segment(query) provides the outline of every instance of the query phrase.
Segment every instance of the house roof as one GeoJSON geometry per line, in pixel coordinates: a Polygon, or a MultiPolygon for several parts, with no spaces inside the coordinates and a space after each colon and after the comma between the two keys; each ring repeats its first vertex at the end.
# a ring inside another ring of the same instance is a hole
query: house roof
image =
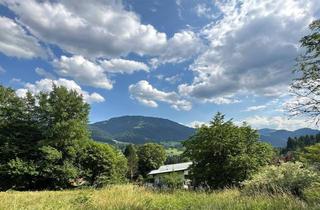
{"type": "Polygon", "coordinates": [[[190,166],[191,164],[192,166],[192,162],[185,162],[183,163],[173,164],[160,166],[159,169],[155,170],[152,170],[152,171],[147,174],[150,175],[165,173],[179,171],[187,170],[190,166]]]}

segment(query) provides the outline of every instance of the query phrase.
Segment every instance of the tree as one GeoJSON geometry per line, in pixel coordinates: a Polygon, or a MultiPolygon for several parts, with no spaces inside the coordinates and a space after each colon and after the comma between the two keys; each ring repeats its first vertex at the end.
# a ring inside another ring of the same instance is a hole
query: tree
{"type": "Polygon", "coordinates": [[[196,186],[203,185],[210,188],[222,188],[228,186],[238,185],[243,181],[251,176],[253,172],[257,171],[260,167],[270,163],[274,153],[271,145],[259,141],[258,133],[249,126],[245,124],[241,126],[237,126],[232,123],[232,121],[225,121],[224,117],[221,113],[217,113],[214,117],[209,126],[204,125],[197,130],[196,134],[183,143],[186,149],[185,153],[193,162],[191,169],[191,176],[192,176],[196,186]]]}
{"type": "Polygon", "coordinates": [[[144,177],[152,170],[159,168],[163,164],[166,159],[166,155],[164,147],[158,144],[152,143],[147,143],[139,147],[138,152],[138,159],[139,159],[138,163],[138,167],[140,174],[144,176],[144,177]]]}
{"type": "Polygon", "coordinates": [[[299,159],[304,162],[312,166],[313,166],[319,170],[320,170],[320,143],[307,147],[304,148],[304,151],[299,154],[299,159]]]}
{"type": "Polygon", "coordinates": [[[300,115],[305,115],[309,117],[313,120],[318,124],[320,121],[320,55],[320,20],[314,20],[309,26],[311,33],[307,35],[300,40],[301,46],[305,53],[297,58],[297,62],[296,69],[293,71],[298,73],[300,77],[296,79],[292,82],[291,87],[292,91],[296,97],[294,101],[289,105],[289,110],[293,116],[300,115]]]}
{"type": "Polygon", "coordinates": [[[133,144],[128,144],[125,149],[124,154],[127,159],[128,167],[128,176],[132,182],[133,179],[136,175],[138,167],[138,157],[136,149],[133,144]]]}
{"type": "Polygon", "coordinates": [[[76,91],[69,91],[64,87],[53,86],[53,90],[49,93],[42,93],[34,95],[27,93],[25,97],[18,97],[13,89],[7,88],[0,86],[0,190],[15,189],[21,190],[40,189],[56,189],[69,188],[73,187],[75,182],[83,179],[92,185],[97,186],[108,183],[123,181],[125,178],[127,162],[121,153],[110,146],[96,143],[91,140],[87,126],[88,122],[89,106],[76,91]]]}
{"type": "Polygon", "coordinates": [[[81,153],[82,153],[79,157],[79,162],[81,166],[81,170],[82,176],[85,180],[89,182],[89,185],[94,186],[102,186],[109,183],[113,183],[117,180],[123,180],[127,168],[126,164],[127,164],[124,156],[117,152],[114,148],[109,145],[95,142],[91,141],[86,144],[83,149],[81,153]],[[122,164],[118,164],[120,160],[122,164]]]}

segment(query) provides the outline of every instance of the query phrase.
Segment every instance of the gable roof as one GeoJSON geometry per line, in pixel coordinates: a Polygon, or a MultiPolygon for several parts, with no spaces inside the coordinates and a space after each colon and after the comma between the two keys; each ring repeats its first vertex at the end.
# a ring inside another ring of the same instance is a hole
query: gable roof
{"type": "Polygon", "coordinates": [[[156,174],[167,173],[171,172],[187,170],[192,164],[192,162],[185,162],[183,163],[173,164],[160,166],[159,169],[153,170],[152,171],[148,173],[148,175],[152,175],[156,174]]]}

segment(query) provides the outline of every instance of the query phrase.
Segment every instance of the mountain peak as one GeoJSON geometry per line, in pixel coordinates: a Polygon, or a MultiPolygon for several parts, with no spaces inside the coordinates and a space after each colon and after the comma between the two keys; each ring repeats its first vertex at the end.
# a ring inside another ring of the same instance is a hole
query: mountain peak
{"type": "Polygon", "coordinates": [[[180,141],[185,140],[192,135],[195,131],[195,129],[186,126],[167,119],[155,117],[137,116],[123,116],[119,117],[115,117],[108,120],[94,123],[89,126],[92,132],[92,137],[97,140],[103,141],[107,141],[111,139],[124,142],[137,143],[153,142],[168,141],[180,141]]]}

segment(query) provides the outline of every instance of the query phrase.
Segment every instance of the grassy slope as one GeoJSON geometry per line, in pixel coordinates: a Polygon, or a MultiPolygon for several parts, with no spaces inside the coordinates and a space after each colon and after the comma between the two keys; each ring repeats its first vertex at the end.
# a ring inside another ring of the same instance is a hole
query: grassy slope
{"type": "Polygon", "coordinates": [[[262,196],[254,197],[249,197],[241,196],[238,190],[226,190],[208,194],[197,192],[199,193],[185,191],[181,191],[173,193],[162,193],[150,191],[143,188],[130,185],[121,185],[99,190],[86,189],[86,190],[51,191],[33,192],[0,192],[0,210],[21,209],[39,210],[48,209],[88,209],[92,210],[97,209],[173,209],[236,209],[289,209],[319,209],[320,207],[308,206],[303,202],[293,198],[285,196],[275,197],[262,196]]]}

